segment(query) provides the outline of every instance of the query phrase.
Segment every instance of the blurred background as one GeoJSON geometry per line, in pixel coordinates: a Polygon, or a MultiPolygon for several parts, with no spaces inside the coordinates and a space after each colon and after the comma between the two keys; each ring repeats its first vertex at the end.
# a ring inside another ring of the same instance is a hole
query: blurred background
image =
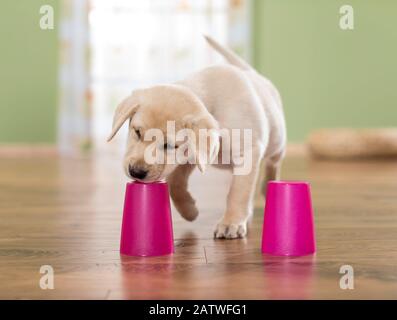
{"type": "Polygon", "coordinates": [[[205,43],[201,34],[209,34],[220,42],[226,44],[247,60],[260,72],[272,80],[280,90],[284,101],[290,143],[301,143],[313,129],[332,127],[390,127],[397,123],[397,92],[396,88],[397,66],[397,2],[390,0],[350,0],[348,4],[354,7],[354,30],[342,30],[339,26],[340,8],[347,1],[331,0],[150,0],[143,1],[120,0],[2,0],[0,15],[0,144],[3,148],[20,147],[55,149],[63,153],[88,152],[117,152],[122,149],[125,135],[120,134],[116,143],[106,144],[105,139],[110,129],[113,112],[118,102],[134,88],[177,80],[205,66],[223,61],[205,43]],[[54,29],[44,30],[40,28],[40,8],[48,4],[55,10],[54,29]]]}

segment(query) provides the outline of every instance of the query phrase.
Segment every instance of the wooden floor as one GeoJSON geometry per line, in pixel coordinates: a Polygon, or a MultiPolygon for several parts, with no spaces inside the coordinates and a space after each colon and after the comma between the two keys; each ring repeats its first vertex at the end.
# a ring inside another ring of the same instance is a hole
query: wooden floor
{"type": "Polygon", "coordinates": [[[208,299],[273,299],[286,298],[308,299],[397,298],[397,162],[353,162],[347,163],[313,162],[300,157],[286,159],[282,178],[307,180],[311,182],[315,214],[318,251],[315,256],[288,258],[264,256],[260,253],[260,242],[263,214],[263,200],[258,196],[256,200],[256,212],[250,227],[248,238],[243,240],[214,240],[212,236],[213,226],[222,213],[229,177],[222,171],[210,171],[204,176],[194,175],[191,187],[199,202],[200,216],[194,223],[185,222],[173,210],[176,252],[173,256],[146,258],[121,257],[118,252],[125,180],[118,160],[107,158],[100,161],[59,158],[35,158],[15,159],[9,158],[0,160],[0,298],[5,299],[208,299]],[[39,270],[42,265],[51,265],[55,272],[55,290],[42,290],[39,286],[40,275],[39,270]],[[354,269],[354,290],[342,290],[339,286],[341,265],[351,265],[354,269]]]}

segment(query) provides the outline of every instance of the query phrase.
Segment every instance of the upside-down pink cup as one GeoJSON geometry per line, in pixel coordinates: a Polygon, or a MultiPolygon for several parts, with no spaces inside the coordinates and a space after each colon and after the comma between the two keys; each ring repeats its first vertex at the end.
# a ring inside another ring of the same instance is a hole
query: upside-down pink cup
{"type": "Polygon", "coordinates": [[[165,182],[146,183],[131,182],[126,185],[125,199],[121,234],[120,251],[121,254],[132,256],[157,256],[171,254],[174,252],[172,221],[169,196],[168,187],[165,182]]]}
{"type": "Polygon", "coordinates": [[[313,212],[311,200],[310,187],[309,182],[293,181],[270,181],[267,186],[266,203],[264,217],[262,240],[262,253],[284,256],[299,256],[312,254],[316,251],[313,212]]]}

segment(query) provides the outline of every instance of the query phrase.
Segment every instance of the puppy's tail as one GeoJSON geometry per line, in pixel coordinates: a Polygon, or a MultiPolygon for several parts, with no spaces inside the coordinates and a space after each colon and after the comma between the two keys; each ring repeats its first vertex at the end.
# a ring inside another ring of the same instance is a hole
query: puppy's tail
{"type": "Polygon", "coordinates": [[[213,48],[219,53],[231,64],[237,67],[246,70],[252,69],[250,68],[252,67],[236,54],[229,49],[224,47],[210,37],[206,35],[204,35],[204,36],[206,40],[210,45],[213,48]]]}

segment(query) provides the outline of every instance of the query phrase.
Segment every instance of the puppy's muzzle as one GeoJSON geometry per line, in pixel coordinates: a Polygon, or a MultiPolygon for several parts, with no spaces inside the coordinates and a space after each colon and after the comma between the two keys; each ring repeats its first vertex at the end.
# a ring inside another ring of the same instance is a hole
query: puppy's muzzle
{"type": "Polygon", "coordinates": [[[129,173],[131,177],[137,179],[141,180],[145,179],[148,173],[148,171],[144,169],[137,167],[133,166],[129,166],[129,173]]]}

